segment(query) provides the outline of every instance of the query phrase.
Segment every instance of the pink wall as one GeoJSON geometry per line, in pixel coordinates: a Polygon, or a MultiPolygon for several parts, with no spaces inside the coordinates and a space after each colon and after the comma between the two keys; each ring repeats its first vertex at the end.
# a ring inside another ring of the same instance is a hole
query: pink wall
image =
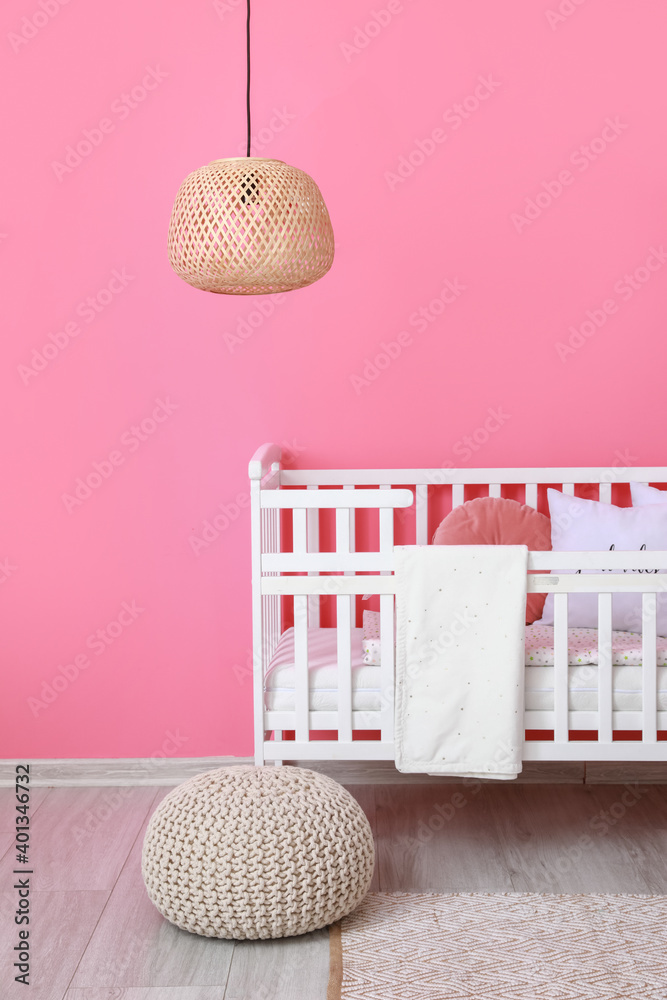
{"type": "Polygon", "coordinates": [[[667,137],[664,65],[667,7],[662,0],[459,0],[339,0],[335,3],[254,0],[253,122],[263,142],[253,152],[288,161],[313,174],[326,198],[336,233],[338,256],[325,280],[282,299],[247,341],[230,338],[257,308],[258,300],[196,292],[171,273],[165,252],[171,202],[184,175],[205,162],[241,152],[244,140],[244,12],[242,2],[5,0],[2,87],[11,98],[5,119],[0,218],[5,358],[1,373],[6,428],[2,443],[4,537],[0,553],[4,643],[0,751],[5,758],[247,754],[251,753],[250,604],[247,460],[261,442],[285,443],[300,466],[611,464],[622,451],[634,464],[664,464],[667,137]],[[192,541],[223,505],[232,505],[229,528],[196,553],[192,541]],[[493,410],[503,414],[499,427],[474,454],[468,442],[493,410]],[[403,332],[401,354],[379,373],[367,363],[403,332]],[[95,144],[79,164],[59,166],[88,130],[95,144]],[[78,502],[66,500],[99,463],[100,485],[78,502]]]}

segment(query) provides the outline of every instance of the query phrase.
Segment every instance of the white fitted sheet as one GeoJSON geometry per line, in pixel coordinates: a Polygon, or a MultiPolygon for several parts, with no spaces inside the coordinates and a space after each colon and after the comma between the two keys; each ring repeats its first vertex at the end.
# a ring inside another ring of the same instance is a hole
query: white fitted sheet
{"type": "MultiPolygon", "coordinates": [[[[309,710],[336,711],[338,706],[337,685],[337,641],[335,628],[308,628],[309,674],[309,710]]],[[[266,676],[265,689],[265,706],[270,711],[294,711],[295,704],[294,630],[290,628],[282,635],[266,676]]],[[[380,666],[363,663],[362,629],[356,627],[352,632],[351,661],[352,665],[353,711],[378,711],[380,707],[380,666]]],[[[642,711],[642,669],[640,664],[617,665],[612,668],[613,682],[612,708],[616,711],[642,711]]],[[[597,711],[597,664],[573,664],[568,667],[569,707],[571,711],[597,711]]],[[[525,710],[554,710],[554,667],[545,665],[527,665],[525,671],[525,710]]],[[[658,710],[667,711],[667,666],[658,666],[658,710]]]]}

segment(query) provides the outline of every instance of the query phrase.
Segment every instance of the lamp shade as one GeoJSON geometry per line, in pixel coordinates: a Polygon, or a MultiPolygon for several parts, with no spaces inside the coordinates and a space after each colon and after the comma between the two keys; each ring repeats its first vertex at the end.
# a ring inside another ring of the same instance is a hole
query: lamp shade
{"type": "Polygon", "coordinates": [[[332,265],[334,254],[334,236],[327,208],[317,185],[308,174],[281,161],[271,159],[247,157],[216,160],[190,174],[183,182],[176,196],[172,212],[168,240],[169,259],[172,267],[180,277],[194,287],[211,292],[244,295],[277,293],[307,286],[322,277],[332,265]]]}

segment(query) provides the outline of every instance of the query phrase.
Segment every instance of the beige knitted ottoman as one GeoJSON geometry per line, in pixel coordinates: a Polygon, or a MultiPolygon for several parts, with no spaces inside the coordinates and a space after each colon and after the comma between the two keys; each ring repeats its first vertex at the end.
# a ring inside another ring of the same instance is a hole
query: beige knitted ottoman
{"type": "Polygon", "coordinates": [[[170,792],[158,806],[149,823],[143,845],[142,872],[148,895],[164,917],[179,927],[204,936],[235,939],[278,938],[302,934],[326,926],[351,912],[368,892],[374,865],[374,843],[364,811],[346,789],[330,778],[302,768],[237,766],[202,773],[170,792]]]}

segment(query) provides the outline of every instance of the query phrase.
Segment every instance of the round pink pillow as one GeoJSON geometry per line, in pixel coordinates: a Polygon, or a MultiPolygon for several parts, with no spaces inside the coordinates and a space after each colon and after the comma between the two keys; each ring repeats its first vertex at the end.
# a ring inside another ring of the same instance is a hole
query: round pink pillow
{"type": "MultiPolygon", "coordinates": [[[[529,550],[551,550],[551,523],[549,518],[530,507],[506,498],[482,497],[465,502],[452,510],[439,525],[433,537],[433,544],[464,545],[468,544],[493,545],[503,544],[526,545],[529,550]]],[[[527,598],[526,624],[531,624],[542,617],[546,594],[529,594],[527,598]]]]}

